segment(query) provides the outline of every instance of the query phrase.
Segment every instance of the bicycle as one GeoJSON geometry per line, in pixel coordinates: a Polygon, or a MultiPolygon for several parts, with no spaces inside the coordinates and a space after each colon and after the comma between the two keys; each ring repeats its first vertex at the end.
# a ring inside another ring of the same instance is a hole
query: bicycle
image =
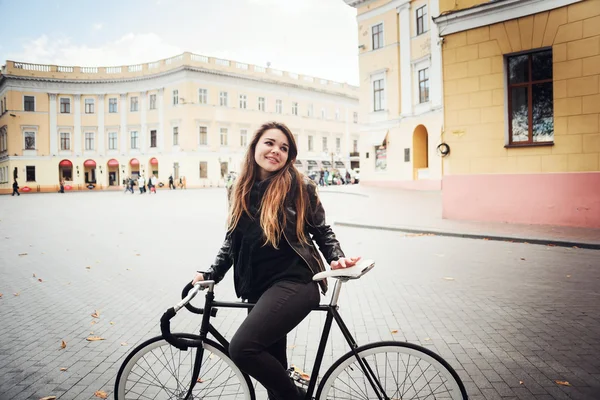
{"type": "MultiPolygon", "coordinates": [[[[184,289],[182,295],[183,300],[165,312],[161,319],[161,335],[148,340],[132,350],[121,365],[115,384],[115,400],[146,399],[234,399],[255,400],[256,396],[249,376],[242,372],[228,356],[228,342],[210,322],[210,317],[215,317],[219,308],[252,308],[253,304],[238,302],[219,302],[214,299],[214,281],[202,281],[193,286],[190,282],[184,289]],[[170,320],[183,307],[194,313],[203,315],[199,334],[171,333],[170,320]],[[203,310],[189,303],[204,288],[208,288],[203,310]],[[209,333],[215,340],[208,338],[209,333]]],[[[305,383],[307,394],[305,399],[376,399],[381,400],[438,399],[467,400],[468,396],[463,384],[455,370],[440,356],[425,348],[414,344],[396,341],[381,341],[358,346],[338,312],[338,301],[343,283],[360,278],[374,267],[374,261],[365,260],[350,268],[322,272],[312,277],[315,281],[329,277],[337,279],[329,305],[316,306],[312,311],[322,311],[327,313],[311,376],[305,383]],[[318,384],[320,370],[332,324],[334,319],[351,349],[329,367],[318,384]]]]}

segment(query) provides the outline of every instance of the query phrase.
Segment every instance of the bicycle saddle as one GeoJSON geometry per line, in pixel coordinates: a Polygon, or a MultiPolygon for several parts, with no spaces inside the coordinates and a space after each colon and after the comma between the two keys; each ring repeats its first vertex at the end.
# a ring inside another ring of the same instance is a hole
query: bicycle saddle
{"type": "Polygon", "coordinates": [[[355,266],[347,268],[343,268],[334,270],[330,270],[318,273],[313,276],[313,281],[317,281],[331,277],[341,279],[358,279],[372,269],[375,265],[375,260],[360,260],[355,266]]]}

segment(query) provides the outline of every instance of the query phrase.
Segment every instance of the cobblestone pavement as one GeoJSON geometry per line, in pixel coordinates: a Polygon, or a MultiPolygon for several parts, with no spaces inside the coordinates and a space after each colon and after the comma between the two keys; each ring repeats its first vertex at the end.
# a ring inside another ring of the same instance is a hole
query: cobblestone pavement
{"type": "MultiPolygon", "coordinates": [[[[177,302],[182,287],[197,269],[210,265],[225,233],[225,191],[221,189],[161,191],[156,195],[124,194],[117,192],[52,194],[0,198],[0,400],[38,399],[52,394],[60,399],[95,399],[94,392],[102,389],[112,398],[115,375],[126,353],[142,341],[160,333],[158,321],[164,310],[177,302]],[[104,337],[103,341],[87,342],[89,335],[104,337]],[[96,310],[100,318],[91,318],[96,310]]],[[[377,267],[363,278],[346,284],[340,301],[341,313],[359,343],[381,340],[404,340],[428,347],[443,356],[460,374],[472,399],[600,399],[600,252],[594,250],[410,234],[343,227],[334,227],[347,253],[377,259],[377,267]],[[554,381],[568,381],[570,386],[561,386],[554,381]]],[[[320,313],[307,319],[289,335],[289,361],[310,372],[323,317],[320,313]]],[[[322,193],[330,222],[356,211],[366,216],[374,210],[351,210],[352,204],[342,194],[322,193]]],[[[214,323],[230,338],[244,316],[244,310],[221,311],[214,323]]],[[[338,331],[335,327],[322,368],[347,351],[338,331]]],[[[196,316],[183,312],[174,319],[174,331],[194,332],[200,322],[196,316]]],[[[217,288],[217,299],[234,300],[231,272],[217,288]]]]}

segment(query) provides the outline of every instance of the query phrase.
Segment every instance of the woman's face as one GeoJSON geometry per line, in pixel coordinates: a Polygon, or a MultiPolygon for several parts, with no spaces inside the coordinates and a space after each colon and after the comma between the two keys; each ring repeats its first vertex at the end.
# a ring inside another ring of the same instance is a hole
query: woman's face
{"type": "Polygon", "coordinates": [[[259,176],[261,180],[265,179],[272,175],[284,167],[288,159],[289,145],[286,135],[280,130],[275,128],[267,130],[263,133],[258,142],[255,149],[254,157],[259,169],[259,176]]]}

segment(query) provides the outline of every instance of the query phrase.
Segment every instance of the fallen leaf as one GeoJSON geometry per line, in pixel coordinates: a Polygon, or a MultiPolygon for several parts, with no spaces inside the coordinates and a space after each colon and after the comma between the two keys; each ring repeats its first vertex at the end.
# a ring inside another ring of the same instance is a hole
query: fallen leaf
{"type": "Polygon", "coordinates": [[[455,279],[452,277],[445,277],[442,279],[450,281],[454,281],[455,279]]]}
{"type": "Polygon", "coordinates": [[[487,241],[490,239],[488,238],[483,238],[483,240],[487,241]]]}
{"type": "Polygon", "coordinates": [[[110,324],[113,325],[114,325],[114,322],[111,321],[110,324]]]}
{"type": "Polygon", "coordinates": [[[36,274],[34,272],[33,275],[34,279],[36,276],[36,274]]]}
{"type": "Polygon", "coordinates": [[[562,386],[571,386],[569,382],[567,381],[565,381],[555,380],[555,383],[562,386]]]}
{"type": "Polygon", "coordinates": [[[92,331],[91,330],[90,335],[93,335],[95,333],[92,331]]]}
{"type": "Polygon", "coordinates": [[[19,296],[20,293],[18,292],[13,294],[15,295],[13,296],[19,296]]]}
{"type": "Polygon", "coordinates": [[[580,247],[577,246],[573,246],[573,248],[578,249],[580,247]]]}
{"type": "MultiPolygon", "coordinates": [[[[206,382],[206,381],[200,378],[198,378],[197,381],[198,383],[202,383],[206,382]]],[[[209,378],[208,380],[210,380],[209,378]]]]}
{"type": "Polygon", "coordinates": [[[553,244],[549,243],[551,244],[547,244],[548,247],[554,247],[557,245],[553,244]]]}
{"type": "Polygon", "coordinates": [[[86,338],[87,341],[101,341],[106,339],[101,337],[95,336],[91,336],[86,338]]]}
{"type": "Polygon", "coordinates": [[[293,349],[297,346],[295,344],[294,345],[290,345],[289,344],[288,349],[293,349]]]}
{"type": "Polygon", "coordinates": [[[522,385],[525,383],[523,381],[519,381],[519,384],[522,385]]]}
{"type": "Polygon", "coordinates": [[[38,278],[39,283],[40,282],[43,282],[41,278],[38,278]]]}
{"type": "Polygon", "coordinates": [[[527,260],[525,258],[521,257],[520,260],[524,260],[522,261],[527,260]]]}
{"type": "Polygon", "coordinates": [[[55,396],[47,396],[45,397],[39,399],[41,400],[55,400],[58,398],[55,396]]]}
{"type": "Polygon", "coordinates": [[[427,341],[431,341],[431,338],[428,337],[423,340],[427,341]]]}
{"type": "Polygon", "coordinates": [[[28,255],[28,253],[19,253],[18,256],[24,256],[28,255]]]}
{"type": "Polygon", "coordinates": [[[63,371],[67,371],[67,368],[63,368],[65,367],[61,368],[60,367],[60,371],[65,372],[63,371]]]}
{"type": "Polygon", "coordinates": [[[91,266],[86,266],[86,269],[91,269],[91,266]]]}
{"type": "Polygon", "coordinates": [[[106,392],[102,391],[97,391],[94,393],[95,397],[97,397],[102,399],[106,399],[108,396],[106,392]]]}
{"type": "Polygon", "coordinates": [[[137,253],[139,254],[136,254],[136,256],[140,256],[142,254],[137,253]]]}
{"type": "Polygon", "coordinates": [[[391,333],[394,334],[398,333],[398,330],[391,330],[391,333]]]}
{"type": "Polygon", "coordinates": [[[126,342],[121,342],[120,344],[121,346],[125,346],[129,344],[126,342]]]}
{"type": "Polygon", "coordinates": [[[214,358],[214,354],[211,353],[209,357],[209,359],[213,359],[214,358]]]}
{"type": "Polygon", "coordinates": [[[4,297],[3,296],[2,292],[1,294],[0,292],[0,298],[4,297]]]}
{"type": "Polygon", "coordinates": [[[66,347],[67,345],[65,341],[63,339],[61,342],[61,349],[67,348],[66,347]]]}
{"type": "Polygon", "coordinates": [[[571,278],[571,275],[566,275],[567,278],[571,278]]]}
{"type": "Polygon", "coordinates": [[[93,320],[91,322],[92,325],[97,323],[97,321],[93,320]]]}
{"type": "Polygon", "coordinates": [[[99,313],[96,309],[91,315],[94,318],[99,318],[99,313]]]}

